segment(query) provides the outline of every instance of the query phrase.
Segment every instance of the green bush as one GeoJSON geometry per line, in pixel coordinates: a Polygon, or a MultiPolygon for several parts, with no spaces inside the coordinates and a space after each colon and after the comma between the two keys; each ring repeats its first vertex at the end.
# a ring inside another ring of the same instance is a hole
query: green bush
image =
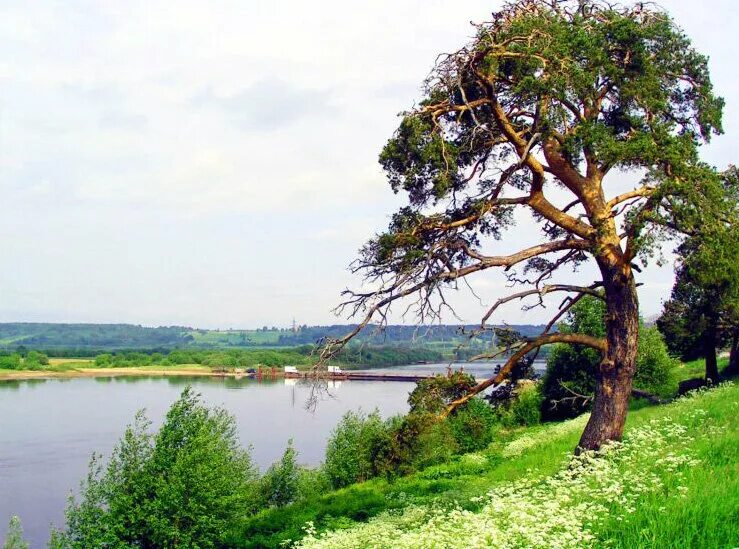
{"type": "MultiPolygon", "coordinates": [[[[574,417],[589,409],[591,403],[590,399],[579,396],[590,397],[595,392],[595,372],[600,360],[600,354],[594,349],[566,344],[558,344],[553,346],[547,361],[547,371],[542,381],[541,391],[544,397],[542,408],[542,417],[547,420],[556,420],[574,417]]],[[[651,392],[662,394],[669,390],[667,386],[675,362],[669,355],[662,336],[656,328],[641,326],[638,343],[637,366],[634,382],[634,387],[651,392]]],[[[568,314],[567,321],[558,326],[561,332],[568,333],[582,333],[596,337],[604,337],[605,333],[604,319],[605,307],[601,300],[591,297],[586,297],[578,302],[568,314]]]]}
{"type": "Polygon", "coordinates": [[[464,405],[456,410],[448,419],[452,434],[460,450],[464,452],[471,452],[481,450],[489,445],[493,437],[493,429],[496,422],[496,415],[491,406],[480,398],[473,398],[464,405]]]}
{"type": "Polygon", "coordinates": [[[459,449],[449,422],[441,420],[437,415],[429,413],[411,413],[406,416],[394,418],[387,422],[388,430],[386,436],[378,440],[373,461],[374,474],[391,478],[408,474],[428,466],[448,461],[459,449]]]}
{"type": "Polygon", "coordinates": [[[310,501],[322,496],[331,490],[331,484],[323,469],[314,469],[301,466],[298,470],[298,492],[297,499],[301,501],[310,501]]]}
{"type": "Polygon", "coordinates": [[[540,423],[542,418],[542,413],[541,411],[544,398],[541,392],[540,384],[529,381],[519,382],[513,392],[513,398],[503,406],[496,407],[496,413],[499,423],[508,428],[536,425],[540,423]]]}
{"type": "Polygon", "coordinates": [[[543,400],[543,396],[540,389],[540,385],[536,383],[520,383],[516,390],[517,397],[511,405],[510,410],[514,420],[517,425],[526,426],[531,426],[541,423],[541,408],[543,400]]]}
{"type": "Polygon", "coordinates": [[[448,462],[455,454],[459,453],[460,449],[448,421],[440,421],[436,416],[424,417],[417,415],[408,415],[408,423],[416,423],[415,427],[417,434],[415,439],[409,438],[409,450],[410,458],[407,463],[402,465],[399,472],[408,473],[434,465],[448,462]]]}
{"type": "Polygon", "coordinates": [[[293,446],[293,442],[291,439],[280,461],[271,466],[260,481],[259,497],[263,505],[279,507],[287,505],[293,502],[298,498],[299,490],[299,470],[296,459],[297,453],[293,446]]]}
{"type": "Polygon", "coordinates": [[[338,488],[366,480],[374,476],[374,457],[381,440],[387,437],[388,428],[377,411],[367,414],[349,411],[345,414],[330,436],[327,446],[323,471],[333,487],[338,488]]]}
{"type": "Polygon", "coordinates": [[[112,364],[112,355],[108,353],[97,355],[94,360],[96,367],[103,368],[110,367],[112,364]]]}
{"type": "Polygon", "coordinates": [[[457,371],[450,375],[439,375],[419,381],[414,389],[410,394],[408,400],[410,407],[410,413],[432,413],[437,414],[441,412],[453,401],[467,394],[477,383],[473,376],[457,371]]]}
{"type": "Polygon", "coordinates": [[[21,369],[21,356],[17,353],[12,353],[14,354],[0,356],[0,369],[10,369],[14,370],[21,369]]]}
{"type": "Polygon", "coordinates": [[[12,516],[9,522],[5,541],[3,544],[2,549],[28,549],[29,545],[24,539],[23,535],[23,531],[20,519],[16,516],[12,516]]]}
{"type": "Polygon", "coordinates": [[[253,507],[256,478],[256,471],[247,452],[240,448],[233,417],[221,409],[208,409],[200,403],[199,396],[188,386],[170,409],[159,432],[153,436],[148,430],[150,423],[141,412],[127,430],[104,468],[99,456],[93,455],[88,476],[82,487],[80,501],[71,500],[66,512],[66,530],[54,533],[55,547],[80,549],[94,547],[191,547],[212,548],[220,546],[245,510],[253,507]]]}
{"type": "Polygon", "coordinates": [[[41,352],[37,351],[30,351],[27,355],[24,361],[25,367],[29,369],[40,369],[45,366],[49,366],[49,359],[47,355],[41,352]]]}
{"type": "Polygon", "coordinates": [[[678,361],[670,356],[663,336],[656,327],[642,327],[639,334],[636,374],[634,378],[634,387],[649,392],[662,395],[669,393],[671,389],[669,385],[673,369],[678,366],[678,361]]]}

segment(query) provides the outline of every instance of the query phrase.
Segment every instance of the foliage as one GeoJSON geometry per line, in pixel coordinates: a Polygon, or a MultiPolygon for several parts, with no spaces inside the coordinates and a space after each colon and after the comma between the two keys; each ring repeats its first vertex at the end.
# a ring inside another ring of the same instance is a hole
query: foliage
{"type": "Polygon", "coordinates": [[[21,369],[22,365],[22,360],[21,355],[17,353],[12,353],[14,354],[0,355],[0,369],[10,369],[14,370],[21,369]]]}
{"type": "Polygon", "coordinates": [[[668,395],[671,390],[669,383],[671,379],[671,371],[677,367],[677,361],[670,356],[662,334],[655,326],[640,328],[637,357],[637,368],[634,380],[634,386],[641,390],[660,395],[668,395]]]}
{"type": "Polygon", "coordinates": [[[410,413],[426,413],[437,414],[441,412],[453,401],[467,394],[476,384],[474,377],[459,371],[455,371],[449,375],[439,375],[419,381],[414,389],[410,394],[408,400],[410,407],[410,413]]]}
{"type": "MultiPolygon", "coordinates": [[[[541,478],[555,474],[562,468],[562,459],[575,443],[588,418],[588,414],[583,414],[576,419],[513,430],[498,431],[492,444],[482,452],[452,457],[444,462],[406,476],[389,479],[382,476],[332,492],[325,492],[283,508],[271,508],[246,518],[229,543],[234,547],[258,549],[278,549],[288,540],[301,539],[305,534],[304,527],[309,520],[321,532],[363,523],[384,511],[402,509],[412,504],[461,505],[468,510],[480,509],[476,499],[500,484],[521,478],[541,478]]],[[[682,507],[678,505],[668,506],[669,514],[659,509],[665,505],[663,494],[642,506],[647,524],[629,530],[624,547],[643,547],[642,535],[662,536],[662,547],[725,546],[720,543],[691,543],[687,541],[694,530],[699,535],[716,535],[714,539],[729,539],[731,502],[739,493],[739,480],[731,458],[739,449],[727,447],[726,442],[733,439],[736,445],[738,426],[734,420],[739,387],[711,399],[708,404],[713,416],[719,415],[727,428],[718,433],[703,433],[710,436],[701,452],[711,451],[715,458],[707,458],[708,468],[699,468],[701,474],[691,486],[691,506],[686,517],[680,516],[682,507]],[[709,480],[717,474],[730,480],[725,485],[717,486],[709,480]],[[713,504],[711,517],[706,516],[701,509],[713,504]],[[710,527],[706,530],[698,526],[704,519],[710,527]],[[717,493],[707,494],[706,487],[714,487],[717,493]],[[680,529],[685,524],[691,524],[690,531],[680,529]]],[[[647,406],[630,413],[628,430],[639,427],[656,417],[671,416],[673,407],[647,406]]],[[[704,368],[702,363],[675,371],[688,379],[704,368]]]]}
{"type": "Polygon", "coordinates": [[[495,413],[496,420],[505,427],[510,428],[525,426],[532,426],[541,422],[541,410],[543,402],[543,396],[540,389],[540,384],[529,381],[523,381],[518,383],[513,391],[513,398],[504,402],[502,405],[496,406],[495,413]]]}
{"type": "Polygon", "coordinates": [[[394,477],[449,460],[462,446],[479,447],[488,443],[491,435],[492,412],[486,404],[476,402],[460,409],[451,421],[442,421],[437,414],[452,400],[464,394],[469,386],[474,385],[474,379],[465,374],[456,373],[451,376],[440,376],[420,381],[409,397],[410,413],[405,416],[391,418],[383,422],[378,413],[364,414],[360,412],[348,412],[338,424],[328,442],[323,470],[333,487],[338,488],[379,476],[394,477]]]}
{"type": "Polygon", "coordinates": [[[333,431],[328,441],[323,467],[323,471],[334,488],[338,488],[369,479],[376,474],[374,464],[375,454],[380,443],[388,434],[388,424],[382,421],[378,411],[367,414],[360,411],[356,412],[349,411],[342,418],[333,431]]]}
{"type": "Polygon", "coordinates": [[[295,501],[299,497],[300,479],[300,470],[296,461],[297,453],[293,446],[293,442],[289,439],[287,447],[280,461],[272,465],[267,471],[260,481],[259,495],[264,505],[278,507],[287,505],[295,501]]]}
{"type": "MultiPolygon", "coordinates": [[[[213,368],[254,368],[258,366],[281,367],[288,365],[311,365],[313,346],[303,346],[294,348],[278,349],[178,349],[164,352],[122,351],[98,354],[95,358],[95,366],[100,368],[115,367],[163,366],[199,364],[213,368]]],[[[443,358],[440,352],[425,348],[408,348],[400,346],[365,346],[348,348],[336,357],[336,362],[346,367],[379,367],[430,361],[439,361],[443,358]]]]}
{"type": "Polygon", "coordinates": [[[165,547],[183,546],[216,547],[244,510],[249,508],[254,497],[253,490],[256,473],[248,454],[239,447],[233,418],[220,408],[208,409],[201,404],[199,396],[188,387],[170,409],[160,430],[154,435],[149,433],[149,421],[140,412],[114,451],[105,468],[99,456],[93,456],[87,480],[82,484],[81,501],[71,500],[66,512],[66,531],[57,534],[57,539],[64,547],[77,548],[115,546],[165,547]]]}
{"type": "MultiPolygon", "coordinates": [[[[544,397],[542,417],[547,420],[568,418],[573,417],[589,409],[590,403],[589,397],[595,392],[595,370],[601,359],[600,354],[593,349],[565,344],[556,344],[547,359],[547,371],[542,380],[541,391],[544,397]]],[[[636,362],[637,367],[633,385],[640,389],[661,394],[668,390],[667,385],[670,379],[670,371],[677,365],[669,355],[663,339],[657,328],[641,326],[639,336],[636,362]]],[[[598,337],[603,335],[605,328],[604,318],[605,306],[601,300],[591,297],[587,297],[580,300],[568,313],[566,321],[560,324],[559,328],[562,333],[578,332],[598,337]]]]}
{"type": "Polygon", "coordinates": [[[330,491],[332,487],[326,474],[322,468],[317,469],[305,467],[299,467],[297,477],[297,499],[303,501],[315,500],[330,491]]]}
{"type": "Polygon", "coordinates": [[[24,367],[27,369],[39,369],[45,366],[49,366],[49,359],[47,355],[38,351],[33,350],[29,351],[24,360],[24,367]]]}
{"type": "Polygon", "coordinates": [[[672,291],[671,299],[664,303],[663,312],[657,320],[657,325],[664,338],[670,352],[685,361],[693,360],[704,355],[705,347],[703,339],[706,331],[706,318],[702,312],[705,311],[704,298],[699,287],[686,281],[678,272],[677,279],[672,291]]]}
{"type": "Polygon", "coordinates": [[[12,516],[9,522],[8,528],[5,541],[3,544],[2,549],[28,549],[29,545],[24,539],[23,535],[23,531],[20,519],[16,516],[12,516]]]}
{"type": "MultiPolygon", "coordinates": [[[[147,327],[124,324],[8,323],[0,323],[0,348],[15,350],[26,348],[42,349],[57,357],[94,357],[104,351],[144,351],[148,354],[175,349],[210,349],[264,347],[281,347],[311,345],[325,337],[339,337],[353,329],[355,325],[300,326],[293,330],[289,328],[265,327],[254,330],[199,330],[188,327],[147,327]]],[[[462,332],[475,326],[437,325],[420,327],[401,325],[389,325],[379,332],[372,326],[362,331],[357,340],[370,347],[402,347],[409,348],[422,347],[431,343],[444,343],[455,346],[465,339],[462,332]]],[[[528,335],[534,335],[542,327],[530,325],[521,325],[514,328],[528,335]]]]}
{"type": "Polygon", "coordinates": [[[706,357],[706,378],[716,378],[718,374],[716,363],[716,347],[730,340],[734,369],[739,372],[739,263],[739,224],[736,220],[739,215],[739,174],[734,166],[723,174],[727,194],[733,198],[733,219],[729,216],[724,224],[709,224],[683,243],[678,249],[680,262],[670,300],[665,303],[663,312],[657,323],[671,351],[684,360],[689,360],[702,356],[706,357]]]}
{"type": "MultiPolygon", "coordinates": [[[[389,549],[433,547],[465,548],[483,546],[548,548],[611,547],[734,547],[739,540],[734,521],[736,506],[739,502],[739,479],[731,457],[739,450],[739,435],[734,419],[738,392],[735,386],[726,386],[691,396],[668,406],[639,415],[639,425],[628,430],[623,443],[611,443],[599,454],[588,453],[575,457],[559,458],[559,466],[551,472],[532,471],[520,463],[511,478],[504,477],[465,501],[442,501],[432,498],[410,502],[401,510],[385,512],[367,522],[354,523],[353,527],[320,532],[312,522],[307,525],[305,535],[298,547],[307,549],[376,547],[389,549]],[[725,479],[721,484],[711,481],[718,473],[725,479]]],[[[541,431],[533,460],[551,453],[550,442],[556,425],[541,431]]]]}
{"type": "MultiPolygon", "coordinates": [[[[565,344],[558,344],[553,347],[547,361],[547,370],[542,380],[542,392],[544,399],[542,414],[544,419],[561,419],[575,416],[587,409],[587,402],[580,399],[566,401],[562,399],[572,399],[573,395],[572,391],[580,395],[592,395],[595,389],[595,368],[601,359],[600,354],[593,349],[565,344]]],[[[559,330],[564,333],[575,332],[600,337],[606,332],[603,318],[605,307],[602,301],[595,298],[585,297],[569,310],[566,321],[559,326],[559,330]]]]}
{"type": "Polygon", "coordinates": [[[452,434],[461,452],[472,452],[484,449],[489,445],[493,438],[493,430],[497,420],[496,415],[490,405],[480,398],[473,398],[462,406],[456,409],[448,419],[452,434]]]}
{"type": "Polygon", "coordinates": [[[387,429],[386,436],[378,438],[378,444],[373,452],[374,458],[374,474],[390,477],[408,474],[416,470],[447,461],[463,447],[479,447],[489,441],[492,422],[492,410],[481,401],[460,408],[451,420],[441,420],[439,415],[453,401],[465,395],[476,383],[473,376],[457,371],[447,375],[439,375],[419,381],[407,400],[411,409],[406,416],[386,422],[387,429]]]}
{"type": "Polygon", "coordinates": [[[7,369],[18,370],[22,369],[31,370],[39,370],[49,365],[49,359],[46,354],[33,350],[23,353],[0,354],[0,369],[7,369]]]}
{"type": "Polygon", "coordinates": [[[448,421],[443,421],[435,414],[424,412],[411,413],[394,421],[389,430],[388,436],[381,439],[377,449],[374,465],[376,474],[391,478],[409,474],[417,470],[436,464],[448,461],[459,449],[450,425],[448,421]]]}
{"type": "Polygon", "coordinates": [[[400,365],[422,362],[441,362],[445,357],[438,351],[424,347],[418,347],[392,346],[388,345],[382,346],[354,345],[345,348],[335,356],[335,362],[351,365],[357,365],[365,367],[378,367],[400,365]]]}
{"type": "Polygon", "coordinates": [[[187,334],[188,328],[175,326],[154,328],[122,324],[4,323],[0,323],[0,345],[16,345],[21,344],[28,347],[41,348],[67,347],[108,348],[162,347],[160,346],[174,347],[188,344],[193,338],[187,334]]]}

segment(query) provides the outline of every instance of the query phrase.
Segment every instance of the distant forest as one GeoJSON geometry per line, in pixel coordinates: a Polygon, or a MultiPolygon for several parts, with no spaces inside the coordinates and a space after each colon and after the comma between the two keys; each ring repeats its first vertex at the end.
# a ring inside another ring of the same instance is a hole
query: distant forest
{"type": "MultiPolygon", "coordinates": [[[[316,343],[323,337],[341,337],[354,327],[353,325],[299,326],[292,328],[265,327],[254,330],[204,330],[181,326],[147,327],[127,324],[0,323],[0,349],[15,350],[21,348],[55,350],[94,349],[98,350],[141,349],[212,348],[289,347],[316,343]]],[[[394,345],[444,347],[456,345],[463,341],[475,326],[471,325],[439,325],[423,327],[398,325],[391,325],[379,332],[373,327],[366,328],[355,341],[377,345],[394,345]]],[[[510,325],[509,328],[527,336],[537,335],[544,328],[539,325],[510,325]]],[[[490,342],[490,334],[471,343],[473,348],[490,342]]]]}

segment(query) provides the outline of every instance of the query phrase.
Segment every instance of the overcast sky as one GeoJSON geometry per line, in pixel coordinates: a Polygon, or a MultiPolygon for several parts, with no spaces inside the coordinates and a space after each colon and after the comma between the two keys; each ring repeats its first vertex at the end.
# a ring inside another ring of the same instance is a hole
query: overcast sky
{"type": "MultiPolygon", "coordinates": [[[[397,113],[411,106],[438,53],[461,47],[473,33],[468,21],[485,20],[499,1],[374,0],[370,2],[236,1],[26,1],[0,1],[0,187],[3,203],[0,218],[0,321],[109,322],[244,328],[261,326],[342,322],[330,313],[344,287],[361,283],[345,269],[364,240],[387,225],[389,215],[403,202],[390,191],[376,161],[379,151],[398,123],[397,113]]],[[[705,158],[720,168],[737,159],[732,156],[739,134],[738,19],[734,2],[677,0],[662,2],[710,60],[716,90],[727,99],[726,134],[704,149],[705,158]]],[[[644,272],[640,294],[644,315],[657,313],[673,282],[669,266],[644,272]]],[[[473,281],[483,304],[495,299],[505,288],[500,276],[488,274],[473,281]]],[[[468,295],[457,298],[460,316],[467,322],[479,320],[480,302],[468,295]]],[[[497,320],[539,323],[548,311],[522,313],[514,306],[497,320]]]]}

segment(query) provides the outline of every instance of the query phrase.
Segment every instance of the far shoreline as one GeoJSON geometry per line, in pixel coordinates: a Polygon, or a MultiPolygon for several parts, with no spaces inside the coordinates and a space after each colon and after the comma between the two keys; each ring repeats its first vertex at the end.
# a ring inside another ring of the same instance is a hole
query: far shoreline
{"type": "Polygon", "coordinates": [[[178,367],[174,368],[166,367],[157,368],[149,367],[83,368],[57,371],[51,370],[0,370],[0,381],[44,379],[63,379],[87,377],[115,377],[138,376],[153,376],[170,377],[187,376],[220,377],[245,377],[244,373],[230,372],[216,372],[207,367],[197,366],[190,367],[178,367]]]}

